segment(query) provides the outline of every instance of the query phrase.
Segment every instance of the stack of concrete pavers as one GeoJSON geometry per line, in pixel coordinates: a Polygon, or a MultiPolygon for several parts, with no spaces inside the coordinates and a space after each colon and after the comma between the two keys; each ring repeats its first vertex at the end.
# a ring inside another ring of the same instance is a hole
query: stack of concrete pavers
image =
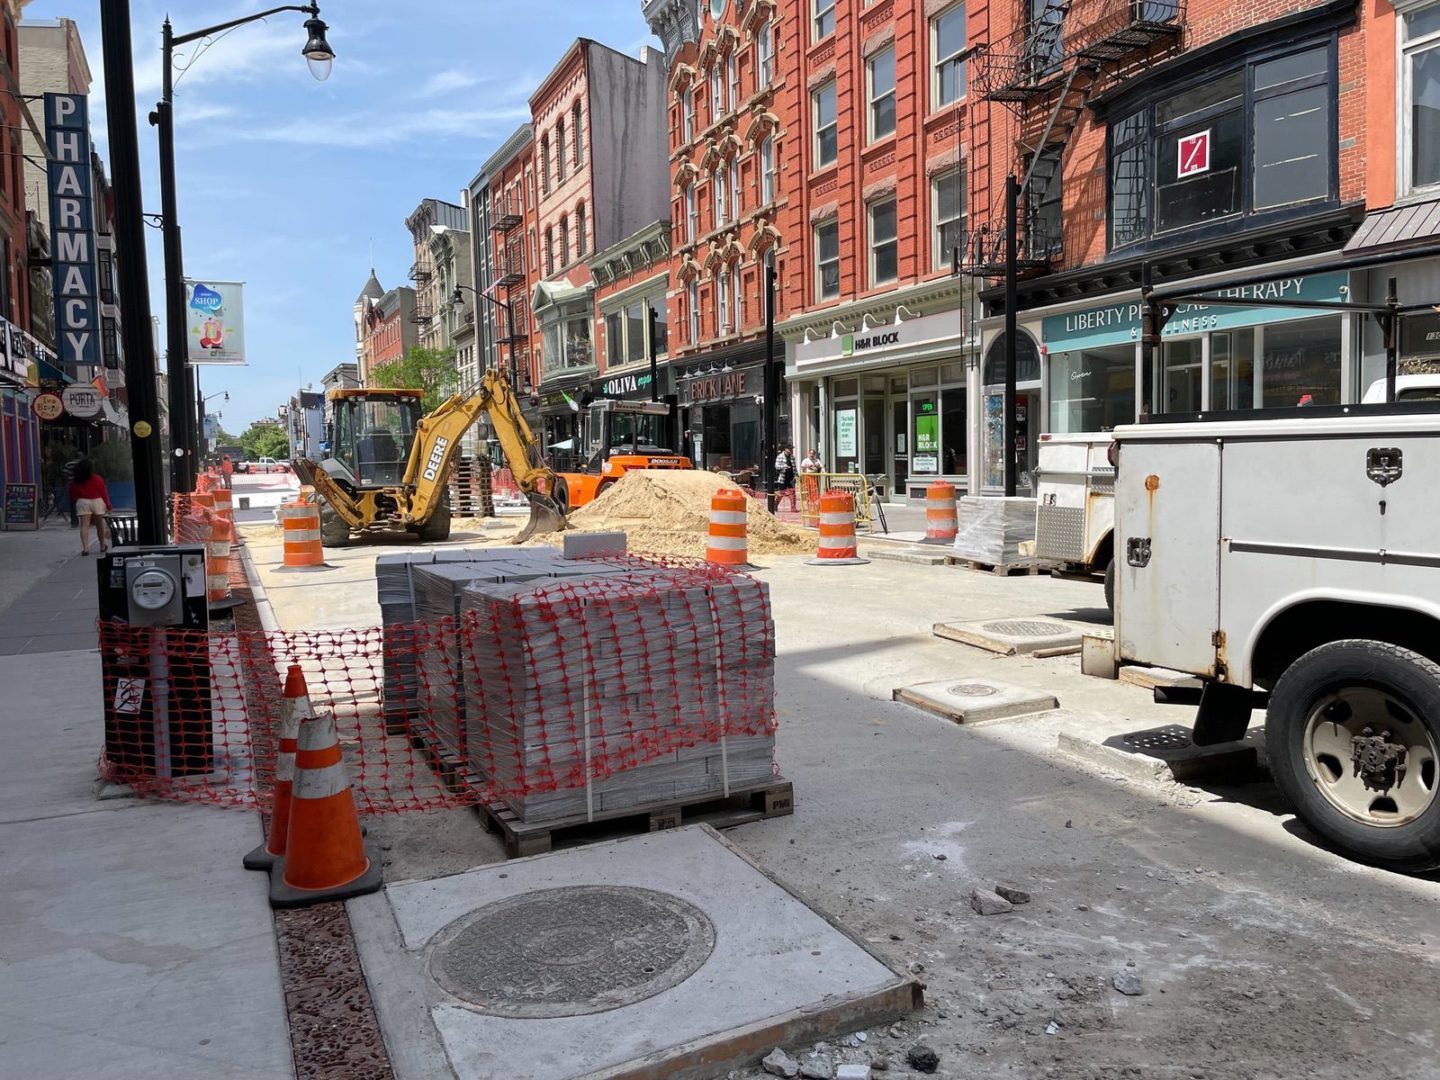
{"type": "Polygon", "coordinates": [[[742,574],[723,578],[655,567],[608,574],[595,564],[583,564],[588,571],[551,584],[474,582],[465,591],[461,609],[472,614],[467,666],[481,677],[465,681],[473,767],[496,785],[504,801],[526,822],[566,819],[717,795],[770,779],[773,769],[774,632],[766,585],[742,574]]]}

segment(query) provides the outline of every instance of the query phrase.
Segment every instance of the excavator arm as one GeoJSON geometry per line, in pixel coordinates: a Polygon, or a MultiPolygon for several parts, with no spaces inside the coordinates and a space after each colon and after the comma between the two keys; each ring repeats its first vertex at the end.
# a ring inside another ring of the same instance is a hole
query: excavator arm
{"type": "Polygon", "coordinates": [[[554,489],[555,475],[545,464],[539,446],[504,375],[496,369],[487,370],[476,386],[452,396],[419,422],[401,489],[403,494],[400,511],[405,520],[427,522],[442,502],[445,483],[464,434],[483,415],[487,415],[518,486],[531,504],[531,518],[517,539],[517,543],[536,533],[558,531],[564,528],[564,516],[550,494],[554,489]]]}

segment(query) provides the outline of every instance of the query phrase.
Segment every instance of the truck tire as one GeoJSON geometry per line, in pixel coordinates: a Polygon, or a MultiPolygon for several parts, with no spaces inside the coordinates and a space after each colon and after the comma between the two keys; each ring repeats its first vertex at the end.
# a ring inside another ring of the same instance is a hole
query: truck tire
{"type": "Polygon", "coordinates": [[[351,540],[351,535],[349,527],[329,505],[322,502],[320,508],[320,530],[322,546],[334,548],[347,546],[351,540]]]}
{"type": "Polygon", "coordinates": [[[1271,692],[1266,721],[1266,746],[1273,776],[1301,820],[1329,843],[1361,861],[1404,872],[1419,872],[1440,866],[1440,665],[1414,651],[1374,640],[1342,640],[1309,651],[1286,670],[1271,692]]]}
{"type": "Polygon", "coordinates": [[[557,477],[553,489],[552,498],[562,517],[568,517],[570,510],[568,484],[563,478],[557,477]]]}
{"type": "Polygon", "coordinates": [[[1104,577],[1104,595],[1107,606],[1113,618],[1115,610],[1115,576],[1116,570],[1113,555],[1107,565],[1104,577]]]}
{"type": "Polygon", "coordinates": [[[443,542],[449,538],[451,531],[451,510],[447,502],[442,501],[435,509],[429,519],[417,529],[418,540],[423,543],[432,543],[443,542]]]}

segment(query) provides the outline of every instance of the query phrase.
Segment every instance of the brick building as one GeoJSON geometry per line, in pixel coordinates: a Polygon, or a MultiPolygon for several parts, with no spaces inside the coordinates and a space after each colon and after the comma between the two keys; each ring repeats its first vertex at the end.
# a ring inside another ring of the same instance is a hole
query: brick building
{"type": "Polygon", "coordinates": [[[568,49],[530,98],[535,187],[531,255],[535,281],[530,298],[532,363],[543,439],[547,448],[572,441],[579,435],[574,403],[599,373],[594,338],[594,287],[589,260],[594,251],[607,249],[666,215],[668,203],[665,167],[665,70],[658,56],[646,46],[638,59],[580,37],[568,49]]]}
{"type": "Polygon", "coordinates": [[[487,301],[478,301],[477,320],[486,326],[481,336],[493,342],[491,361],[510,373],[514,390],[521,395],[527,418],[534,415],[528,400],[541,379],[530,345],[529,297],[540,276],[536,273],[538,250],[536,219],[536,196],[532,128],[528,122],[519,126],[492,154],[470,186],[472,250],[477,288],[507,306],[508,310],[487,301]]]}
{"type": "MultiPolygon", "coordinates": [[[[368,282],[357,303],[360,310],[357,325],[357,334],[359,342],[358,375],[361,385],[368,385],[371,374],[376,367],[404,357],[408,350],[420,343],[416,315],[416,295],[413,289],[403,286],[385,291],[376,299],[367,294],[375,291],[368,282]]],[[[376,281],[372,270],[371,281],[376,281]]]]}
{"type": "Polygon", "coordinates": [[[1008,172],[1020,178],[1016,439],[1024,494],[1041,433],[1103,430],[1146,414],[1357,401],[1376,370],[1373,329],[1357,314],[1289,307],[1180,304],[1148,361],[1141,340],[1141,287],[1212,289],[1254,300],[1357,300],[1375,296],[1375,275],[1343,268],[1366,205],[1387,206],[1396,198],[1393,170],[1396,131],[1397,22],[1388,4],[1194,0],[1035,0],[1029,5],[972,1],[971,40],[983,22],[989,46],[973,59],[968,172],[973,199],[965,266],[986,281],[980,377],[972,408],[981,417],[971,472],[972,490],[997,491],[1002,481],[1003,291],[995,284],[1003,264],[1003,182],[1008,172]]]}

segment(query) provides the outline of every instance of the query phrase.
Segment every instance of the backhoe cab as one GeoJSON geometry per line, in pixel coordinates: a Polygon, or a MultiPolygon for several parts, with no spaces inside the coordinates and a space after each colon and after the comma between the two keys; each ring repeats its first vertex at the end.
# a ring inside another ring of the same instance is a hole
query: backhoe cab
{"type": "Polygon", "coordinates": [[[596,498],[632,469],[689,469],[693,467],[690,459],[666,447],[675,445],[671,406],[664,402],[635,402],[600,398],[589,404],[582,417],[579,450],[582,456],[582,471],[561,473],[556,487],[556,500],[566,512],[584,505],[596,498]]]}

